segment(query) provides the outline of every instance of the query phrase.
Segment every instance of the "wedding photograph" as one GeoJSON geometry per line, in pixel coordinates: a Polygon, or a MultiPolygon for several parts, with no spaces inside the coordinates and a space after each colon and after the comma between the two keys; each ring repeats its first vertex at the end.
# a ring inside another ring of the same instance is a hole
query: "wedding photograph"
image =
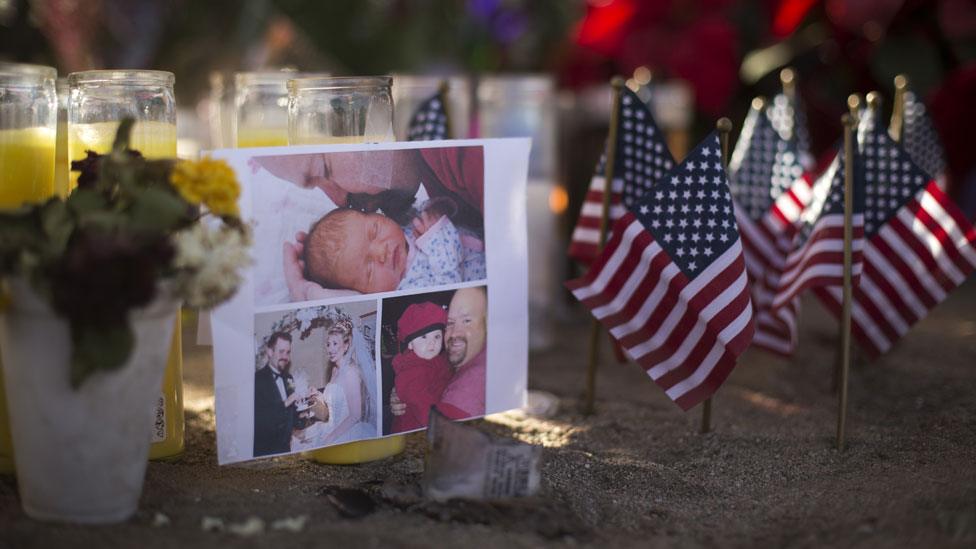
{"type": "Polygon", "coordinates": [[[304,308],[291,311],[261,314],[255,318],[257,336],[254,375],[254,440],[253,457],[285,454],[374,437],[377,433],[375,339],[376,311],[374,300],[340,305],[304,308]]]}
{"type": "Polygon", "coordinates": [[[484,152],[480,146],[404,150],[341,152],[254,157],[250,163],[255,183],[253,201],[255,217],[262,220],[255,229],[256,272],[255,301],[259,306],[342,296],[419,289],[486,279],[484,212],[484,152]]]}

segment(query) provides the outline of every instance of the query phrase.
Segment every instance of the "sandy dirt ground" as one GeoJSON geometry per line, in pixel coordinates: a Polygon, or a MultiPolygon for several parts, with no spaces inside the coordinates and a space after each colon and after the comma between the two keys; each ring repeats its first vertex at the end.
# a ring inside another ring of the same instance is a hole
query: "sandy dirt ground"
{"type": "MultiPolygon", "coordinates": [[[[517,548],[542,546],[745,547],[976,547],[976,280],[971,280],[922,322],[889,355],[874,363],[856,362],[851,375],[848,450],[840,454],[834,447],[837,400],[830,388],[837,326],[813,300],[804,302],[799,353],[791,362],[750,350],[715,399],[712,433],[699,435],[700,410],[683,413],[633,364],[615,364],[606,346],[598,378],[598,412],[590,418],[579,414],[588,318],[579,310],[559,321],[559,349],[531,356],[530,387],[558,395],[561,410],[546,420],[511,412],[476,423],[489,431],[545,446],[543,490],[537,498],[500,502],[426,502],[418,496],[425,448],[424,437],[413,434],[403,455],[360,466],[324,466],[293,457],[226,467],[216,466],[211,371],[207,348],[191,346],[186,349],[187,452],[179,461],[150,464],[139,513],[126,523],[102,528],[44,524],[29,520],[20,510],[14,478],[0,476],[0,547],[413,547],[448,546],[517,548]],[[204,529],[220,521],[225,528],[204,529]]],[[[188,342],[195,327],[185,326],[188,342]]]]}

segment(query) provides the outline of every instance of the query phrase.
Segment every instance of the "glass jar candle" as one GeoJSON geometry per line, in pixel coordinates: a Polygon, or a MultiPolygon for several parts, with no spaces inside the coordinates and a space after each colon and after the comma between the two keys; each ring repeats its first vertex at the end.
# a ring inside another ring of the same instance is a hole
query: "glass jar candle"
{"type": "Polygon", "coordinates": [[[297,72],[289,70],[262,72],[240,72],[235,74],[235,106],[234,125],[235,143],[237,147],[283,146],[288,144],[288,99],[289,95],[287,84],[288,80],[301,76],[297,72]]]}
{"type": "Polygon", "coordinates": [[[288,128],[289,144],[357,143],[394,141],[393,126],[393,103],[391,90],[392,78],[387,76],[375,77],[321,77],[292,79],[288,83],[289,96],[288,105],[288,128]]]}
{"type": "MultiPolygon", "coordinates": [[[[289,144],[318,144],[384,142],[393,141],[393,104],[391,90],[392,77],[321,77],[293,79],[288,82],[289,144]]],[[[377,439],[350,443],[312,451],[307,453],[310,458],[321,463],[340,464],[362,463],[396,455],[405,449],[405,437],[400,435],[377,439]]]]}
{"type": "Polygon", "coordinates": [[[446,81],[448,85],[446,109],[450,118],[451,139],[462,139],[469,136],[471,104],[470,87],[466,78],[458,76],[448,77],[405,75],[396,74],[393,78],[392,94],[395,106],[394,129],[398,141],[406,141],[411,119],[419,106],[438,92],[442,83],[446,81]]]}
{"type": "MultiPolygon", "coordinates": [[[[53,195],[57,120],[57,99],[55,89],[56,69],[47,66],[6,63],[0,63],[0,208],[15,208],[29,202],[41,202],[53,195]]],[[[0,473],[13,473],[13,452],[2,370],[0,368],[0,473]]]]}
{"type": "Polygon", "coordinates": [[[561,290],[565,277],[565,251],[568,244],[561,235],[561,218],[564,213],[567,193],[557,174],[557,138],[556,87],[551,75],[500,75],[487,77],[481,80],[478,90],[479,107],[478,120],[481,137],[532,137],[526,194],[528,227],[530,350],[544,350],[552,347],[556,340],[554,318],[562,315],[561,290]]]}
{"type": "Polygon", "coordinates": [[[54,158],[56,143],[57,119],[57,98],[55,88],[56,72],[54,68],[35,65],[13,64],[0,64],[0,160],[0,208],[15,208],[26,202],[40,202],[50,197],[54,191],[54,158]]]}
{"type": "MultiPolygon", "coordinates": [[[[173,88],[175,78],[172,73],[159,71],[97,70],[69,74],[68,127],[68,148],[70,161],[84,159],[87,150],[106,154],[111,148],[118,125],[125,118],[130,117],[135,119],[130,146],[148,158],[177,158],[176,110],[173,88]]],[[[152,434],[151,459],[165,459],[177,457],[184,452],[184,430],[181,341],[181,322],[178,314],[162,386],[158,400],[145,404],[154,410],[155,423],[152,434]]],[[[70,174],[70,187],[75,187],[78,173],[70,174]]]]}
{"type": "Polygon", "coordinates": [[[58,107],[57,114],[57,145],[56,143],[54,186],[55,193],[65,199],[69,193],[69,174],[70,170],[68,157],[67,116],[67,108],[69,91],[67,77],[59,77],[56,82],[58,107]]]}

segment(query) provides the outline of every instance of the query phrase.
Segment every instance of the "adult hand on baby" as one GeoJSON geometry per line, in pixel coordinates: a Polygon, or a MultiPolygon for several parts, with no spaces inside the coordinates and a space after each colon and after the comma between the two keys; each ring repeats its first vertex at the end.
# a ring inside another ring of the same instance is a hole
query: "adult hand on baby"
{"type": "Polygon", "coordinates": [[[392,388],[390,396],[390,410],[393,416],[401,416],[405,414],[407,409],[407,405],[403,401],[399,399],[395,388],[392,388]]]}
{"type": "Polygon", "coordinates": [[[357,291],[341,289],[327,289],[316,283],[305,279],[304,274],[305,265],[302,259],[305,239],[308,235],[303,232],[298,232],[295,238],[297,242],[293,243],[287,241],[283,243],[283,268],[285,280],[292,301],[304,301],[337,297],[360,295],[357,291]]]}
{"type": "Polygon", "coordinates": [[[418,237],[425,233],[444,216],[450,218],[457,214],[457,206],[454,201],[446,197],[437,197],[429,200],[424,210],[411,222],[416,236],[418,237]]]}
{"type": "Polygon", "coordinates": [[[412,220],[412,225],[415,237],[419,237],[424,234],[434,226],[440,218],[442,216],[430,211],[424,211],[412,220]]]}

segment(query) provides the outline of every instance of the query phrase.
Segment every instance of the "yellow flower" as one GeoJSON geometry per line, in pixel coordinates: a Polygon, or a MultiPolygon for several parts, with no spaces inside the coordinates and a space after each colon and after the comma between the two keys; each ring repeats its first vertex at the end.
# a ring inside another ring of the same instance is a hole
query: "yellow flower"
{"type": "Polygon", "coordinates": [[[198,161],[182,161],[177,163],[170,176],[170,181],[184,199],[194,205],[203,204],[213,213],[220,216],[239,216],[237,201],[240,194],[240,188],[233,171],[224,161],[205,157],[198,161]]]}

